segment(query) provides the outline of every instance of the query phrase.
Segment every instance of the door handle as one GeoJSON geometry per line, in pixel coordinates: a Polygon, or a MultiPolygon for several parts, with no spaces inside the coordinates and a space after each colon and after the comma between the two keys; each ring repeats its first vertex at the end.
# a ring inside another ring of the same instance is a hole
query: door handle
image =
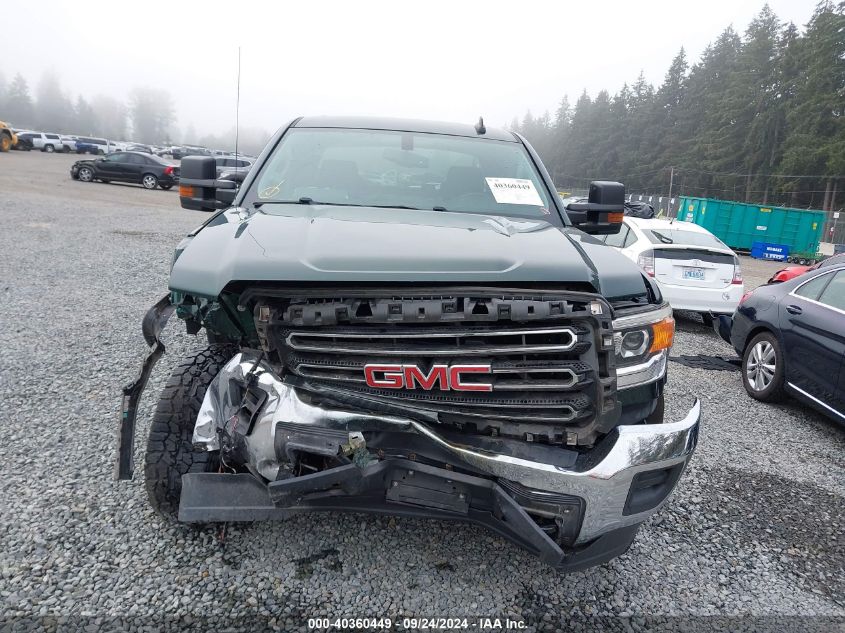
{"type": "Polygon", "coordinates": [[[787,312],[794,315],[801,315],[803,311],[802,308],[796,305],[788,305],[786,308],[787,312]]]}

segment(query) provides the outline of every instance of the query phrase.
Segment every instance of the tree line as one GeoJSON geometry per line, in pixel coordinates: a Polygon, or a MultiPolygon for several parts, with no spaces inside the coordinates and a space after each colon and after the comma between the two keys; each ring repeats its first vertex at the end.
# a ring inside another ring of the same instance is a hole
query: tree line
{"type": "Polygon", "coordinates": [[[126,102],[104,95],[95,95],[89,98],[80,94],[74,99],[63,90],[57,74],[52,71],[46,71],[37,83],[33,96],[27,79],[18,73],[7,83],[0,73],[0,117],[15,128],[34,129],[50,132],[104,137],[116,140],[126,140],[130,135],[136,142],[157,143],[169,140],[174,133],[175,113],[172,99],[167,91],[148,87],[138,87],[131,92],[126,102]]]}
{"type": "Polygon", "coordinates": [[[534,117],[529,111],[520,123],[516,118],[510,127],[524,134],[540,154],[559,188],[584,190],[591,179],[613,179],[623,181],[631,192],[670,195],[687,195],[722,198],[756,203],[836,210],[843,206],[845,183],[845,2],[821,1],[802,33],[793,23],[784,24],[766,4],[741,35],[728,26],[691,67],[683,47],[673,59],[661,85],[655,89],[641,73],[635,82],[623,86],[613,97],[605,89],[592,98],[585,90],[572,106],[565,95],[555,113],[534,117]]]}
{"type": "MultiPolygon", "coordinates": [[[[80,94],[74,98],[63,90],[58,74],[48,70],[41,77],[32,93],[28,80],[18,72],[9,82],[0,72],[0,118],[15,128],[76,135],[102,137],[114,140],[129,140],[151,144],[170,144],[178,142],[201,145],[218,149],[234,150],[235,128],[218,133],[198,134],[190,123],[183,134],[177,127],[175,109],[172,97],[166,90],[146,87],[137,87],[132,90],[125,102],[103,94],[87,97],[80,94]]],[[[246,128],[240,130],[239,150],[249,153],[259,153],[270,135],[262,130],[246,128]]]]}

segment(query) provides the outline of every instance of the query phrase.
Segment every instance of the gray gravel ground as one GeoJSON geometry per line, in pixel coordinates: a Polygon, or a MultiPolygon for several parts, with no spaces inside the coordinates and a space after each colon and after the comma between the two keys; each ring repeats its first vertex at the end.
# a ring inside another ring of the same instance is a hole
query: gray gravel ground
{"type": "MultiPolygon", "coordinates": [[[[229,529],[223,548],[214,533],[165,524],[149,509],[141,481],[113,482],[114,436],[121,386],[134,378],[146,350],[138,327],[145,310],[166,291],[169,262],[175,244],[206,215],[180,210],[176,193],[69,181],[70,156],[0,154],[0,320],[0,432],[3,438],[0,475],[0,631],[36,623],[51,629],[217,628],[270,626],[282,630],[306,630],[308,616],[509,616],[540,632],[569,629],[650,630],[845,630],[845,429],[795,403],[771,407],[749,399],[736,372],[692,369],[673,363],[667,397],[669,416],[681,416],[696,396],[703,400],[704,420],[698,453],[667,507],[644,526],[630,552],[601,567],[563,577],[484,529],[433,521],[348,515],[322,515],[229,529]]],[[[156,396],[177,358],[203,341],[185,334],[178,322],[165,333],[169,351],[154,373],[139,419],[144,437],[156,396]]],[[[692,315],[679,314],[675,354],[731,354],[731,350],[692,315]]],[[[761,283],[776,266],[744,259],[750,285],[761,283]]],[[[142,440],[136,450],[136,463],[142,463],[142,440]]]]}

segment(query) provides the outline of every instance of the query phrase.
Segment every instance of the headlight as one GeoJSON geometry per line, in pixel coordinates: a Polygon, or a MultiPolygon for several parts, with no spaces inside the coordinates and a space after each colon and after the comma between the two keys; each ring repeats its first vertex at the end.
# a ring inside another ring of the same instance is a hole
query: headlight
{"type": "Polygon", "coordinates": [[[634,315],[621,317],[613,321],[614,335],[614,350],[616,359],[618,388],[622,389],[652,382],[665,375],[667,350],[671,347],[674,337],[674,321],[670,306],[664,306],[658,309],[634,315]]]}
{"type": "Polygon", "coordinates": [[[624,362],[629,359],[642,357],[649,347],[651,336],[650,329],[634,329],[623,332],[617,332],[614,336],[615,352],[618,362],[624,362]]]}

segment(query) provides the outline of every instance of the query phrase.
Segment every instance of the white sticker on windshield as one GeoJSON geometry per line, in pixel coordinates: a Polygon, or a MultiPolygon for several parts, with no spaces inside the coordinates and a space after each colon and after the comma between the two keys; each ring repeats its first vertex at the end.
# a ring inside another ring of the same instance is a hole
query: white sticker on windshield
{"type": "Polygon", "coordinates": [[[502,204],[513,204],[539,206],[543,206],[543,202],[532,181],[528,179],[500,178],[491,178],[489,177],[485,179],[497,203],[502,204]]]}

